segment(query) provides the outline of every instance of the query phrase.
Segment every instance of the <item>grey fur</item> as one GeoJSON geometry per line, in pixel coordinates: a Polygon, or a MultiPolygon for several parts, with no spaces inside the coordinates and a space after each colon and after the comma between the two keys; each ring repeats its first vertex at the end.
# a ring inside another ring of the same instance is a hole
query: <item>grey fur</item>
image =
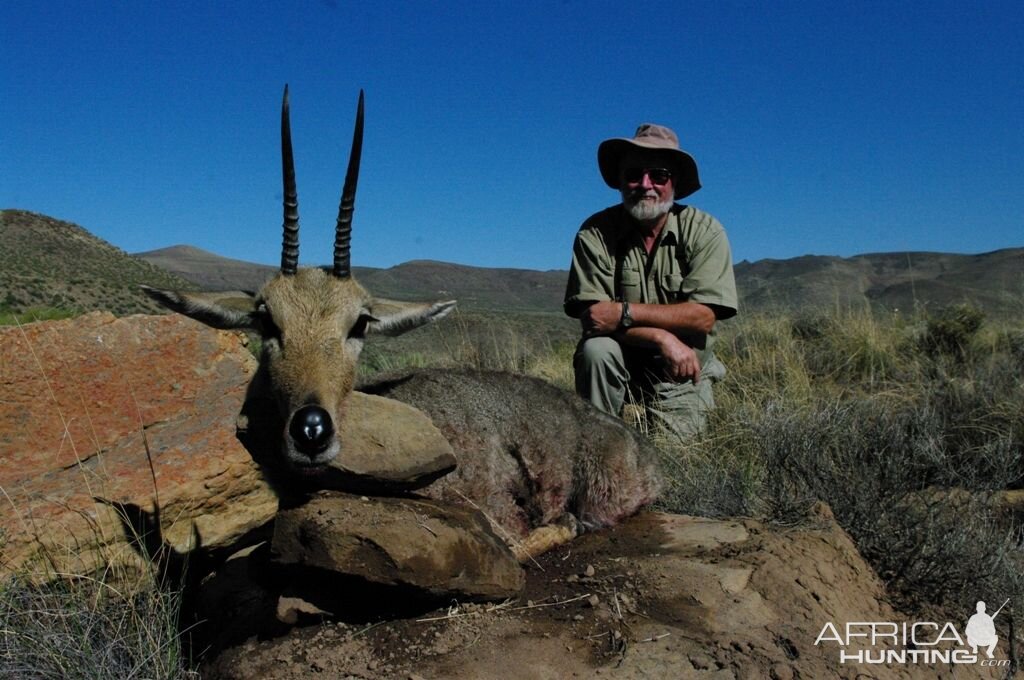
{"type": "Polygon", "coordinates": [[[587,529],[613,525],[656,499],[662,485],[653,445],[619,420],[603,413],[571,393],[534,378],[506,373],[451,369],[426,369],[408,373],[389,375],[357,390],[399,400],[425,411],[450,442],[458,460],[456,471],[423,490],[431,497],[464,504],[467,497],[482,508],[491,519],[517,537],[524,537],[533,529],[560,521],[568,511],[587,529]]]}

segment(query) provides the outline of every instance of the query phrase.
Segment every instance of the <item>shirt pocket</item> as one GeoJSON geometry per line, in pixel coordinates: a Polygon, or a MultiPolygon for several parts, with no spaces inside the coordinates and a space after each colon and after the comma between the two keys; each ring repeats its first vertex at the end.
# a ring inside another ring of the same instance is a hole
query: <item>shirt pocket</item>
{"type": "Polygon", "coordinates": [[[671,273],[663,276],[661,280],[661,290],[667,303],[678,302],[686,299],[683,289],[684,277],[677,273],[671,273]]]}
{"type": "Polygon", "coordinates": [[[622,299],[631,302],[639,302],[641,299],[642,280],[640,272],[634,269],[627,268],[623,268],[621,272],[621,278],[620,282],[622,299]]]}

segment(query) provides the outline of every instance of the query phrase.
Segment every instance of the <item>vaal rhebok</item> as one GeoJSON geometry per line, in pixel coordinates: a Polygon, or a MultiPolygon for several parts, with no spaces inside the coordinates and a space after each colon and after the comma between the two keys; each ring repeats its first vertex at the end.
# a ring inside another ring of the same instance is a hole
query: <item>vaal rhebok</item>
{"type": "MultiPolygon", "coordinates": [[[[478,505],[511,543],[527,540],[520,553],[544,550],[544,542],[527,538],[551,533],[549,526],[567,527],[570,536],[581,528],[611,525],[653,500],[661,485],[651,447],[620,421],[602,414],[572,394],[534,379],[502,373],[436,369],[395,376],[360,389],[409,403],[425,411],[450,442],[458,460],[458,469],[422,491],[429,496],[478,505]]],[[[285,87],[281,122],[284,198],[283,244],[280,271],[254,295],[176,292],[145,288],[149,295],[168,308],[218,329],[251,329],[263,338],[260,374],[249,389],[265,392],[257,396],[275,405],[280,423],[279,444],[274,445],[277,466],[292,472],[306,484],[344,450],[344,432],[338,426],[356,382],[357,362],[365,339],[375,334],[397,335],[444,317],[455,307],[455,301],[404,303],[374,297],[353,278],[350,261],[351,230],[363,135],[363,96],[360,92],[352,146],[337,221],[332,271],[298,267],[298,206],[290,130],[288,92],[285,87]]]]}

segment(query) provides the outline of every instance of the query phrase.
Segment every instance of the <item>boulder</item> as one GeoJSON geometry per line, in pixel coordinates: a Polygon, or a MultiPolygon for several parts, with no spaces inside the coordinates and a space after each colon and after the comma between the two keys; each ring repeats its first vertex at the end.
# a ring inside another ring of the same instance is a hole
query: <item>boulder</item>
{"type": "MultiPolygon", "coordinates": [[[[376,617],[294,629],[272,635],[238,636],[234,646],[209,658],[201,674],[210,679],[338,677],[449,678],[456,680],[503,677],[530,678],[766,678],[775,680],[803,678],[1003,678],[1007,669],[923,663],[864,664],[842,660],[838,642],[817,640],[827,623],[841,629],[850,622],[889,622],[912,625],[915,620],[896,611],[886,597],[884,586],[824,506],[812,525],[799,528],[779,527],[748,519],[713,519],[645,512],[609,529],[587,534],[527,565],[526,589],[518,601],[499,604],[445,603],[444,608],[414,612],[376,611],[376,617]]],[[[884,636],[874,642],[858,638],[848,652],[870,649],[875,654],[894,647],[884,636]]],[[[1010,651],[1001,637],[996,658],[1006,660],[1010,651]]]]}
{"type": "Polygon", "coordinates": [[[282,497],[300,496],[313,491],[332,490],[376,494],[391,494],[419,489],[454,470],[456,459],[451,446],[425,413],[393,399],[355,392],[345,401],[340,423],[342,449],[324,471],[312,476],[297,476],[279,464],[279,448],[285,425],[276,406],[266,395],[271,394],[263,371],[257,372],[237,420],[237,436],[263,471],[264,475],[282,497]]]}
{"type": "MultiPolygon", "coordinates": [[[[257,366],[242,333],[216,331],[179,315],[124,317],[98,312],[71,319],[0,328],[0,487],[5,495],[0,511],[0,569],[8,571],[43,563],[69,573],[87,573],[112,562],[139,566],[132,539],[142,534],[181,553],[193,549],[197,537],[205,549],[236,548],[264,529],[277,512],[278,498],[253,456],[268,458],[282,430],[273,431],[272,413],[255,428],[262,434],[255,439],[238,417],[257,366]],[[236,437],[236,424],[242,425],[240,434],[254,451],[251,455],[236,437]]],[[[383,485],[398,489],[416,488],[449,471],[455,463],[449,445],[422,412],[393,400],[354,393],[340,425],[346,447],[328,475],[335,488],[365,488],[365,479],[383,479],[383,485]]]]}
{"type": "Polygon", "coordinates": [[[400,588],[411,599],[443,598],[464,601],[498,600],[518,596],[524,585],[524,572],[508,547],[499,539],[481,513],[467,508],[447,505],[429,499],[361,497],[324,491],[299,507],[282,510],[276,519],[272,543],[273,561],[279,566],[298,569],[306,578],[290,583],[289,595],[309,601],[324,611],[344,611],[346,592],[335,594],[319,586],[332,581],[334,576],[355,577],[371,584],[400,588]]]}
{"type": "Polygon", "coordinates": [[[43,557],[60,572],[87,573],[111,562],[136,563],[135,551],[126,539],[126,508],[133,507],[154,518],[159,504],[163,540],[179,551],[189,550],[196,532],[206,546],[231,544],[267,522],[275,513],[278,502],[251,459],[234,437],[233,423],[256,363],[240,334],[217,332],[178,316],[134,316],[119,319],[99,311],[73,319],[0,329],[0,485],[6,494],[0,522],[5,539],[2,569],[29,567],[43,557]]]}

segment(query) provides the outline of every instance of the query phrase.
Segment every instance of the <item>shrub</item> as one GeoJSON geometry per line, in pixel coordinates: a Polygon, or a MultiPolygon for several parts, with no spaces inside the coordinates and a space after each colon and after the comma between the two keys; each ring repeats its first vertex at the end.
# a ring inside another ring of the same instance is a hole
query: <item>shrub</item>
{"type": "Polygon", "coordinates": [[[979,309],[965,303],[945,308],[927,319],[926,328],[920,340],[920,344],[925,353],[931,356],[946,355],[963,359],[972,340],[982,325],[985,314],[979,309]]]}

